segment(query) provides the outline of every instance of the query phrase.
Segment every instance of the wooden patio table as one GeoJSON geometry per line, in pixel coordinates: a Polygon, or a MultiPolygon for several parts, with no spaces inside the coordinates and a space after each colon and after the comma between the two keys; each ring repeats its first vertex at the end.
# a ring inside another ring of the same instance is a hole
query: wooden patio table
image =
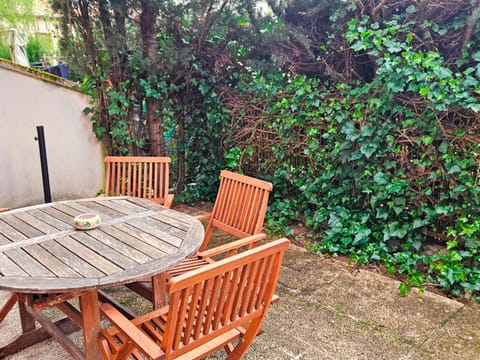
{"type": "Polygon", "coordinates": [[[22,333],[6,346],[0,348],[0,358],[52,336],[76,359],[98,360],[102,358],[97,339],[101,326],[99,312],[99,293],[105,288],[128,283],[160,274],[196,252],[202,242],[204,233],[202,224],[195,218],[144,199],[129,197],[106,197],[56,202],[17,209],[0,214],[0,290],[10,291],[12,295],[0,311],[0,323],[18,301],[22,333]],[[101,225],[91,230],[78,230],[73,227],[73,218],[83,213],[98,213],[102,219],[101,225]],[[54,306],[68,316],[55,322],[41,311],[54,306]],[[66,335],[83,328],[84,347],[82,351],[66,335]],[[67,300],[79,299],[78,307],[67,300]],[[35,321],[42,325],[38,329],[35,321]]]}

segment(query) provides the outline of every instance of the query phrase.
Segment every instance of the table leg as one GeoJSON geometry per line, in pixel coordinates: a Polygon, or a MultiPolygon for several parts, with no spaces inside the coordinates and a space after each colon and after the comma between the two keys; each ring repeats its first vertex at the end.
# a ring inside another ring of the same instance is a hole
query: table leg
{"type": "Polygon", "coordinates": [[[168,304],[167,299],[167,280],[168,278],[166,272],[159,274],[152,277],[152,293],[153,301],[152,299],[154,309],[156,310],[168,304]]]}
{"type": "Polygon", "coordinates": [[[73,332],[78,331],[79,327],[68,319],[62,319],[53,323],[46,317],[40,313],[36,312],[31,306],[32,300],[32,294],[24,294],[18,293],[11,297],[2,310],[9,307],[13,299],[18,299],[19,312],[22,330],[22,333],[5,346],[0,347],[0,358],[3,358],[35,344],[45,340],[52,336],[64,346],[75,359],[84,359],[83,354],[77,349],[73,343],[65,337],[73,332]],[[35,323],[35,319],[43,326],[36,328],[35,323]]]}
{"type": "Polygon", "coordinates": [[[98,295],[97,290],[84,293],[80,297],[80,307],[82,315],[83,329],[84,335],[85,357],[87,359],[102,359],[102,354],[98,342],[98,338],[101,331],[98,295]]]}
{"type": "Polygon", "coordinates": [[[13,307],[17,301],[17,295],[14,293],[12,293],[7,300],[3,306],[0,310],[0,323],[2,322],[13,307]]]}
{"type": "Polygon", "coordinates": [[[21,323],[22,331],[24,334],[35,329],[36,327],[35,320],[33,316],[26,311],[26,306],[30,305],[31,299],[31,295],[25,294],[17,294],[19,300],[18,303],[20,319],[21,323]]]}

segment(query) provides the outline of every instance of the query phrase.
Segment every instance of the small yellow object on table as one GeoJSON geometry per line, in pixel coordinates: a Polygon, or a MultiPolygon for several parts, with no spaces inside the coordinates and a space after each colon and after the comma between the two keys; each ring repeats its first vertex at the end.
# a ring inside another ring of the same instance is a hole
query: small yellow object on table
{"type": "Polygon", "coordinates": [[[79,230],[88,230],[93,229],[97,227],[101,224],[101,218],[99,214],[93,213],[85,213],[87,214],[82,214],[75,217],[74,220],[74,227],[79,230]]]}

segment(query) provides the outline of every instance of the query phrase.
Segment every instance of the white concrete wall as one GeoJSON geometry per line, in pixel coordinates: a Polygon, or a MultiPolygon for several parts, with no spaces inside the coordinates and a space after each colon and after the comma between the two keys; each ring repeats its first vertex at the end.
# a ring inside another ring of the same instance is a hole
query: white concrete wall
{"type": "Polygon", "coordinates": [[[0,61],[0,206],[13,208],[45,202],[44,197],[38,140],[35,141],[38,125],[44,126],[52,201],[76,198],[94,197],[104,185],[103,145],[95,139],[90,121],[82,112],[89,102],[89,97],[66,86],[66,82],[57,82],[31,74],[24,67],[15,66],[8,62],[0,61]]]}

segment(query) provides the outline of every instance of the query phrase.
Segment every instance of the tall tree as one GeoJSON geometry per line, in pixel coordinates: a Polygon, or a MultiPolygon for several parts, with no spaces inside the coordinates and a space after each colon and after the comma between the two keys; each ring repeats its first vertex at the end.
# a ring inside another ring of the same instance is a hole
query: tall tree
{"type": "MultiPolygon", "coordinates": [[[[158,66],[157,53],[158,48],[157,39],[157,19],[159,12],[158,2],[155,0],[140,0],[141,6],[140,25],[143,48],[143,54],[148,61],[145,70],[145,78],[155,80],[158,66]]],[[[163,124],[160,112],[160,106],[158,98],[154,97],[146,97],[146,120],[148,125],[150,137],[150,150],[153,155],[161,156],[165,155],[165,144],[163,132],[163,124]]],[[[158,92],[157,86],[153,81],[151,87],[154,92],[158,92]]]]}
{"type": "Polygon", "coordinates": [[[92,119],[97,136],[104,139],[108,153],[140,153],[172,156],[177,164],[177,183],[179,192],[183,190],[185,178],[192,182],[202,167],[208,167],[213,174],[221,167],[222,154],[227,145],[222,144],[228,131],[227,114],[218,116],[218,111],[222,112],[219,97],[224,86],[233,86],[239,81],[237,75],[247,66],[254,69],[257,56],[267,65],[271,53],[263,40],[262,24],[256,20],[255,0],[243,0],[163,2],[156,0],[66,0],[53,0],[56,9],[62,14],[64,34],[62,41],[63,47],[70,55],[70,65],[88,76],[84,84],[97,101],[90,111],[94,111],[92,119]]]}

